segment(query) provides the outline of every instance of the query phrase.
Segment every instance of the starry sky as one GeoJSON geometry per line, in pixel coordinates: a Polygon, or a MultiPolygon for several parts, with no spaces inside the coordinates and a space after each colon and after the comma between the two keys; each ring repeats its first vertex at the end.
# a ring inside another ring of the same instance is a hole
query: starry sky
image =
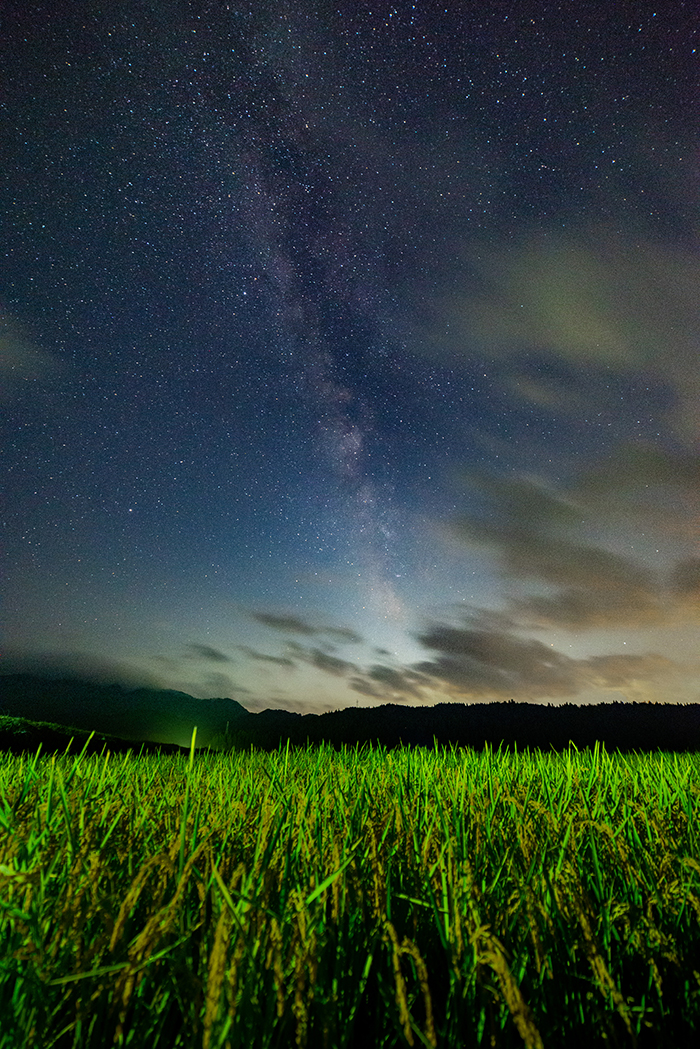
{"type": "Polygon", "coordinates": [[[0,17],[1,137],[0,407],[4,466],[2,651],[4,671],[41,669],[236,699],[252,712],[274,706],[303,713],[388,703],[524,701],[559,704],[628,701],[699,702],[700,572],[700,34],[693,4],[503,1],[443,4],[344,0],[25,2],[10,0],[0,17]]]}

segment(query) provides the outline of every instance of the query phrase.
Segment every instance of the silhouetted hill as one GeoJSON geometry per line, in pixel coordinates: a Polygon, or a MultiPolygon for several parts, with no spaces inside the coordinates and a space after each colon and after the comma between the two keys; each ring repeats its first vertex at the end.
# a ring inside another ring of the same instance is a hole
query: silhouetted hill
{"type": "Polygon", "coordinates": [[[86,730],[44,722],[35,722],[22,718],[0,716],[0,751],[7,751],[17,754],[37,752],[41,745],[41,754],[64,753],[78,755],[84,750],[85,754],[116,753],[159,753],[163,754],[188,753],[188,748],[182,748],[174,744],[129,740],[109,735],[92,733],[86,730]]]}
{"type": "Polygon", "coordinates": [[[197,745],[207,746],[215,736],[225,731],[227,722],[233,722],[238,718],[251,716],[239,702],[229,699],[198,699],[179,691],[142,688],[130,689],[120,685],[104,685],[67,678],[57,680],[29,674],[0,675],[0,713],[32,720],[72,726],[132,740],[152,740],[188,746],[193,728],[197,726],[197,745]]]}
{"type": "Polygon", "coordinates": [[[513,702],[468,704],[444,703],[431,707],[410,707],[390,703],[372,708],[347,708],[318,715],[271,709],[253,714],[231,699],[198,699],[181,692],[96,684],[68,679],[58,680],[23,674],[0,677],[0,712],[36,722],[47,722],[133,741],[154,741],[188,747],[194,725],[198,727],[197,746],[275,749],[288,743],[298,747],[326,742],[335,747],[380,744],[387,748],[439,745],[483,749],[484,745],[550,750],[566,749],[571,741],[580,749],[604,743],[608,751],[700,751],[700,704],[646,704],[620,702],[594,705],[550,705],[513,702]]]}
{"type": "Polygon", "coordinates": [[[600,743],[609,751],[700,751],[700,705],[616,703],[589,705],[545,705],[510,701],[506,703],[461,704],[445,703],[429,707],[409,707],[389,703],[375,708],[347,708],[318,715],[291,715],[287,712],[269,710],[239,721],[232,728],[237,746],[273,749],[286,743],[302,746],[327,742],[336,747],[378,743],[387,748],[402,746],[418,747],[449,746],[483,749],[484,745],[538,749],[545,751],[566,749],[571,741],[580,749],[600,743]]]}

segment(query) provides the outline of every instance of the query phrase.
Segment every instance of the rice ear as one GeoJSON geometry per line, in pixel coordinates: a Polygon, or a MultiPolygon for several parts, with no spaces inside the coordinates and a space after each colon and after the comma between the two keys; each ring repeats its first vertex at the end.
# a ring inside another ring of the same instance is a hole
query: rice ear
{"type": "Polygon", "coordinates": [[[212,1028],[218,1013],[226,966],[226,959],[232,923],[232,919],[230,909],[224,905],[221,909],[215,932],[213,946],[209,957],[206,990],[206,998],[203,1035],[203,1049],[209,1049],[212,1035],[212,1028]]]}

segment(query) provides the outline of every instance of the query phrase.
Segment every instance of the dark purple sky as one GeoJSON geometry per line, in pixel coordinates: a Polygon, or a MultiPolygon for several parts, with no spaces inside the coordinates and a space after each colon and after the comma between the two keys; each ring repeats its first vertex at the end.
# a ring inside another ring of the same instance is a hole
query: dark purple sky
{"type": "Polygon", "coordinates": [[[531,3],[447,4],[318,2],[192,3],[66,1],[60,4],[10,2],[0,15],[2,248],[0,366],[5,470],[3,649],[5,669],[48,667],[238,699],[251,711],[270,706],[317,712],[356,703],[515,700],[562,702],[629,700],[698,701],[700,463],[699,36],[694,4],[531,3]]]}

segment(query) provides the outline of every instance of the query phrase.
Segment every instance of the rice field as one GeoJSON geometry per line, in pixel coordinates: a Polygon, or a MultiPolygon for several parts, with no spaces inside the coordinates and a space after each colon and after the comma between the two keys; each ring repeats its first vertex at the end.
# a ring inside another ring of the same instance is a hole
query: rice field
{"type": "Polygon", "coordinates": [[[699,754],[610,755],[600,749],[557,753],[448,750],[281,748],[277,751],[196,752],[194,737],[189,755],[0,755],[0,1048],[129,1046],[165,1049],[337,1049],[407,1047],[685,1046],[700,1023],[700,866],[697,832],[699,754]]]}

